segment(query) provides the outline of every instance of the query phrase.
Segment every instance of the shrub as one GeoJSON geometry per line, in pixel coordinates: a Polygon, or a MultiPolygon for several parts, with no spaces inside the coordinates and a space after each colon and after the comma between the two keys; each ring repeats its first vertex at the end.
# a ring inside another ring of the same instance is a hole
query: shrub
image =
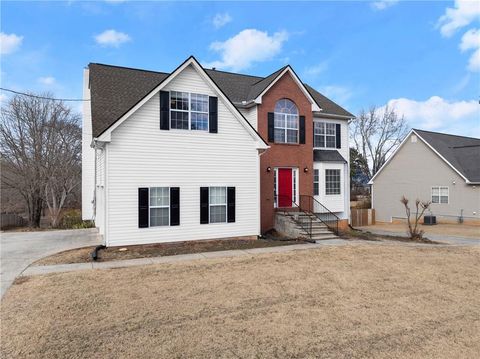
{"type": "Polygon", "coordinates": [[[81,210],[70,209],[72,210],[66,210],[63,214],[62,219],[60,223],[59,228],[66,229],[77,229],[90,228],[94,227],[93,221],[86,221],[82,220],[81,215],[81,210]]]}

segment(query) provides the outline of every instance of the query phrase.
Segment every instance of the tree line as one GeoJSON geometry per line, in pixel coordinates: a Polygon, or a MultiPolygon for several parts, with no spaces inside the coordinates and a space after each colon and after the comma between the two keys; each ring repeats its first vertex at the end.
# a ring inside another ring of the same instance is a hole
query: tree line
{"type": "Polygon", "coordinates": [[[62,101],[53,100],[51,94],[45,93],[40,98],[27,95],[15,95],[1,107],[0,146],[2,156],[1,161],[1,177],[2,187],[14,191],[18,199],[22,201],[27,213],[29,225],[33,227],[39,227],[43,211],[47,208],[52,227],[58,226],[62,210],[75,190],[78,194],[81,181],[81,138],[80,115],[74,111],[62,101]]]}

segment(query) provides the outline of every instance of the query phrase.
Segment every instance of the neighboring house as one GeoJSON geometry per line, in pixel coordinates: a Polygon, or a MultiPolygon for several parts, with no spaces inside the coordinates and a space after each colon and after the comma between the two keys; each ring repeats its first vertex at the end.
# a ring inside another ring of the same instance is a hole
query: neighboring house
{"type": "Polygon", "coordinates": [[[302,195],[313,197],[341,218],[343,227],[348,223],[349,183],[348,122],[352,115],[302,82],[288,65],[265,78],[205,69],[191,56],[171,74],[99,64],[90,64],[84,74],[84,95],[87,100],[84,107],[82,174],[82,211],[84,219],[94,219],[108,246],[203,239],[242,237],[251,238],[272,229],[274,225],[275,207],[291,207],[300,201],[302,195]]]}
{"type": "Polygon", "coordinates": [[[375,216],[377,221],[389,222],[397,218],[406,218],[405,207],[399,202],[403,195],[410,200],[412,207],[417,198],[423,201],[432,201],[430,212],[438,217],[436,221],[458,221],[460,217],[464,220],[480,221],[480,139],[413,129],[406,137],[397,149],[369,182],[372,186],[372,206],[375,210],[375,216]]]}

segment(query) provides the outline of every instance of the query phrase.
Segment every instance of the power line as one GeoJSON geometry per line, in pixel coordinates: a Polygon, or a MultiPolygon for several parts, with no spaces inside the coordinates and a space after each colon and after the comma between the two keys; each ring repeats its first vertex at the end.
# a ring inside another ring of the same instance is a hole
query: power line
{"type": "Polygon", "coordinates": [[[22,92],[16,91],[10,89],[2,88],[0,86],[0,90],[10,92],[15,94],[22,95],[35,98],[48,100],[59,101],[66,101],[64,102],[71,101],[75,101],[79,102],[79,101],[83,102],[86,101],[90,101],[90,99],[76,99],[56,98],[52,98],[48,97],[40,96],[35,95],[22,92]]]}

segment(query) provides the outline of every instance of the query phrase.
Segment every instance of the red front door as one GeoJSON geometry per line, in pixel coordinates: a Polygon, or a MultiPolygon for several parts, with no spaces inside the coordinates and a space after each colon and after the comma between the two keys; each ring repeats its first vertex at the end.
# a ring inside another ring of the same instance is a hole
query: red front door
{"type": "Polygon", "coordinates": [[[284,169],[280,168],[278,171],[278,207],[292,207],[292,169],[284,169]]]}

